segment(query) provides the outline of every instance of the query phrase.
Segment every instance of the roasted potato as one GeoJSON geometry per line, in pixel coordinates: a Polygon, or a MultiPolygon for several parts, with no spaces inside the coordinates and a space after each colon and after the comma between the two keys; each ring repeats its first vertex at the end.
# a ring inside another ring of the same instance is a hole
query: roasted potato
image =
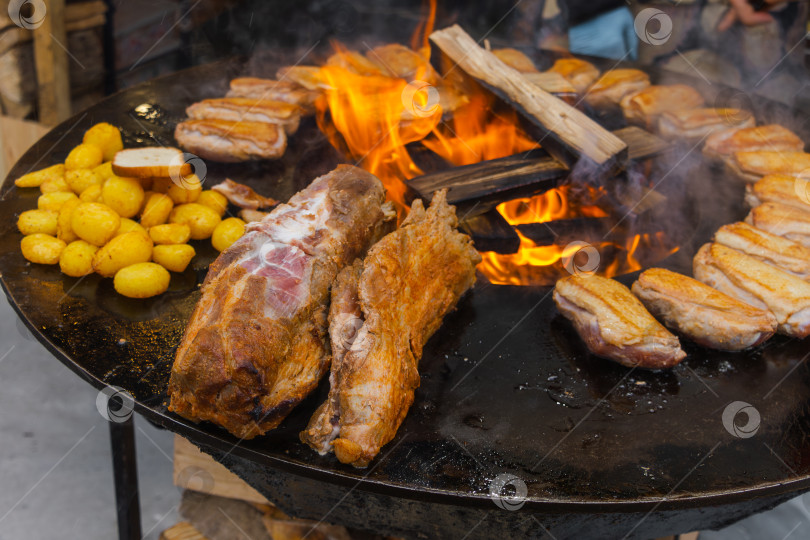
{"type": "Polygon", "coordinates": [[[83,240],[77,240],[68,244],[62,252],[59,261],[60,268],[63,273],[72,277],[81,277],[89,274],[93,272],[93,267],[92,265],[93,257],[99,248],[83,240]]]}
{"type": "Polygon", "coordinates": [[[55,177],[45,181],[40,185],[40,189],[41,193],[66,192],[72,191],[69,185],[66,181],[66,177],[55,177]]]}
{"type": "Polygon", "coordinates": [[[39,233],[54,236],[57,234],[57,221],[58,213],[50,210],[41,210],[37,209],[22,212],[19,217],[17,223],[18,228],[23,235],[29,235],[39,233]]]}
{"type": "Polygon", "coordinates": [[[94,245],[101,247],[111,240],[115,235],[120,226],[120,216],[108,206],[98,203],[83,203],[74,209],[71,219],[71,228],[78,237],[94,245]]]}
{"type": "Polygon", "coordinates": [[[153,244],[150,238],[137,231],[132,231],[116,236],[95,253],[92,264],[93,270],[103,277],[113,277],[120,269],[137,263],[148,262],[152,255],[153,244]]]}
{"type": "Polygon", "coordinates": [[[57,222],[57,238],[69,244],[70,243],[78,239],[78,236],[73,232],[71,223],[73,212],[81,203],[81,201],[77,199],[70,199],[59,210],[57,222]]]}
{"type": "Polygon", "coordinates": [[[153,261],[170,271],[177,272],[184,272],[196,253],[193,247],[187,244],[168,244],[166,245],[156,245],[153,250],[152,257],[153,261]]]}
{"type": "Polygon", "coordinates": [[[37,205],[38,209],[45,210],[59,211],[63,204],[69,200],[77,199],[76,195],[69,191],[64,192],[57,192],[45,193],[38,198],[37,205]]]}
{"type": "Polygon", "coordinates": [[[149,238],[148,232],[142,225],[135,221],[131,219],[127,218],[121,218],[121,223],[115,235],[118,236],[130,232],[138,232],[143,235],[149,238]]]}
{"type": "Polygon", "coordinates": [[[94,170],[88,169],[78,169],[67,171],[65,175],[65,181],[70,190],[71,190],[78,195],[82,193],[88,188],[94,185],[101,185],[104,181],[94,170]]]}
{"type": "Polygon", "coordinates": [[[81,193],[79,197],[81,201],[86,202],[100,202],[102,193],[102,185],[94,185],[89,187],[81,193]]]}
{"type": "Polygon", "coordinates": [[[111,208],[122,217],[130,218],[136,216],[142,205],[144,197],[144,191],[137,179],[114,176],[105,182],[102,188],[102,202],[111,208]]]}
{"type": "Polygon", "coordinates": [[[24,258],[31,262],[39,264],[58,264],[62,252],[66,246],[64,242],[52,236],[40,233],[24,236],[21,242],[21,250],[24,258]]]}
{"type": "Polygon", "coordinates": [[[174,206],[172,199],[166,194],[153,193],[146,202],[141,215],[140,222],[146,228],[148,228],[166,223],[167,220],[174,206]]]}
{"type": "Polygon", "coordinates": [[[108,123],[102,122],[93,126],[85,132],[83,139],[83,143],[93,145],[101,149],[104,161],[110,161],[114,158],[115,153],[123,149],[123,144],[120,130],[116,127],[108,123]]]}
{"type": "Polygon", "coordinates": [[[167,193],[176,204],[194,203],[198,199],[202,191],[202,184],[198,177],[194,174],[189,174],[173,182],[168,188],[167,193]]]}
{"type": "Polygon", "coordinates": [[[211,239],[213,247],[219,251],[223,251],[241,237],[245,231],[245,222],[238,218],[232,217],[224,220],[216,227],[212,235],[211,239]]]}
{"type": "Polygon", "coordinates": [[[102,180],[106,180],[114,176],[112,169],[112,161],[107,161],[92,169],[102,180]]]}
{"type": "Polygon", "coordinates": [[[200,204],[208,207],[215,211],[222,219],[227,209],[228,201],[226,197],[217,191],[207,190],[201,192],[196,202],[200,204]]]}
{"type": "Polygon", "coordinates": [[[177,206],[173,209],[169,217],[169,223],[180,223],[188,225],[190,229],[190,236],[192,239],[199,240],[211,237],[217,225],[221,222],[221,218],[215,211],[208,207],[195,203],[189,203],[177,206]]]}
{"type": "Polygon", "coordinates": [[[28,173],[20,177],[15,180],[15,185],[20,188],[39,187],[46,181],[51,179],[64,177],[65,169],[65,165],[60,163],[40,170],[28,173]]]}
{"type": "Polygon", "coordinates": [[[149,228],[148,232],[150,237],[155,244],[182,244],[187,242],[190,238],[190,226],[183,224],[163,224],[149,228]]]}
{"type": "Polygon", "coordinates": [[[65,170],[88,169],[94,168],[102,164],[103,160],[103,152],[98,146],[83,143],[72,149],[65,161],[65,170]]]}
{"type": "Polygon", "coordinates": [[[143,262],[128,266],[120,270],[115,274],[114,281],[114,288],[118,293],[131,298],[146,298],[158,295],[166,291],[168,288],[171,277],[168,271],[158,264],[150,262],[143,262]]]}

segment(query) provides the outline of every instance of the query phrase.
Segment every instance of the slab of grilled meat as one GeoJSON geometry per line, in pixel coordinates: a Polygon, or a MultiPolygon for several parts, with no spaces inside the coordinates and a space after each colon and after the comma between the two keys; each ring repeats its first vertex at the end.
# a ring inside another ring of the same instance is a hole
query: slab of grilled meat
{"type": "Polygon", "coordinates": [[[292,134],[296,132],[299,126],[302,111],[299,106],[281,101],[274,101],[267,99],[233,98],[218,98],[216,99],[207,99],[193,104],[186,109],[186,113],[190,119],[206,120],[210,119],[240,122],[261,122],[281,125],[287,134],[292,134]]]}
{"type": "Polygon", "coordinates": [[[420,200],[415,201],[408,216],[398,230],[386,236],[371,249],[363,262],[358,262],[341,272],[333,289],[330,323],[333,357],[329,398],[315,413],[300,439],[322,454],[333,451],[341,462],[364,468],[393,437],[406,415],[420,381],[417,369],[424,344],[440,326],[445,315],[454,309],[460,297],[475,282],[475,266],[481,260],[467,235],[458,232],[454,207],[447,205],[445,191],[435,193],[429,209],[425,210],[420,200]]]}
{"type": "Polygon", "coordinates": [[[739,351],[762,343],[776,333],[777,319],[767,310],[752,306],[718,291],[692,278],[661,268],[652,268],[642,273],[632,287],[632,291],[644,304],[650,312],[667,326],[699,344],[709,348],[731,351],[739,351]]]}
{"type": "Polygon", "coordinates": [[[738,222],[721,227],[714,235],[714,241],[747,254],[806,280],[810,280],[810,249],[798,243],[754,227],[744,222],[738,222]]]}
{"type": "Polygon", "coordinates": [[[745,202],[752,208],[767,202],[773,202],[793,206],[810,213],[810,179],[786,175],[768,175],[753,184],[746,184],[745,202]]]}
{"type": "Polygon", "coordinates": [[[757,228],[799,243],[806,247],[810,248],[810,213],[794,206],[778,203],[766,202],[752,209],[745,221],[757,228]]]}
{"type": "Polygon", "coordinates": [[[731,157],[737,151],[784,151],[801,152],[804,148],[804,141],[793,132],[778,124],[770,124],[753,127],[735,127],[712,134],[707,139],[703,149],[704,155],[720,160],[725,160],[731,157]]]}
{"type": "Polygon", "coordinates": [[[182,148],[205,159],[221,162],[237,162],[260,159],[279,159],[286,151],[287,139],[283,126],[264,122],[239,122],[213,119],[197,120],[192,119],[180,123],[176,126],[174,135],[182,148]]]}
{"type": "Polygon", "coordinates": [[[279,205],[261,221],[248,224],[246,234],[221,254],[211,266],[202,288],[202,294],[177,351],[169,384],[170,410],[193,421],[212,421],[239,437],[249,439],[275,428],[291,410],[312,391],[329,368],[327,329],[327,308],[331,284],[340,270],[361,255],[393,226],[395,213],[385,201],[384,187],[376,177],[356,167],[342,165],[330,173],[316,179],[305,189],[293,196],[288,203],[279,205]]]}
{"type": "Polygon", "coordinates": [[[795,276],[743,253],[720,244],[704,244],[693,259],[693,275],[699,280],[716,289],[751,305],[770,310],[777,319],[779,333],[801,338],[810,335],[810,284],[795,276]]]}
{"type": "Polygon", "coordinates": [[[593,354],[613,360],[628,367],[639,367],[652,369],[667,368],[677,365],[686,355],[681,349],[678,339],[657,321],[627,287],[615,280],[593,275],[583,275],[567,276],[557,282],[553,294],[554,300],[560,312],[571,321],[579,334],[593,354]]]}

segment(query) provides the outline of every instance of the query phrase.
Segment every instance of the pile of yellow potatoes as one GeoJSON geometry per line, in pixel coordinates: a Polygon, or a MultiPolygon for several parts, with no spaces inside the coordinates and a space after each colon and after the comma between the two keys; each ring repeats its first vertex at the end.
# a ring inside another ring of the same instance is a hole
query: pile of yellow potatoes
{"type": "Polygon", "coordinates": [[[21,242],[22,255],[32,263],[54,265],[58,263],[63,274],[78,278],[95,272],[104,277],[113,277],[115,291],[130,298],[148,298],[167,291],[171,272],[184,272],[196,253],[187,241],[209,239],[218,251],[224,250],[244,234],[245,222],[235,216],[222,220],[229,201],[217,191],[203,190],[199,178],[192,174],[184,177],[182,182],[175,182],[170,178],[127,178],[114,175],[111,164],[115,153],[123,149],[120,129],[107,123],[98,123],[84,134],[83,143],[72,149],[64,163],[26,174],[15,181],[16,186],[22,188],[40,188],[37,209],[21,212],[17,226],[24,237],[21,242]]]}

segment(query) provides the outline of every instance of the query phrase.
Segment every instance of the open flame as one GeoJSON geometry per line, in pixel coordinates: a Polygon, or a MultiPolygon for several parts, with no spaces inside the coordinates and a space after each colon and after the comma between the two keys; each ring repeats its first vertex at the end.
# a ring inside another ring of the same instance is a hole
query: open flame
{"type": "MultiPolygon", "coordinates": [[[[404,79],[390,76],[397,68],[389,65],[372,48],[365,55],[334,43],[335,53],[320,70],[320,77],[326,90],[325,97],[318,102],[318,125],[334,145],[362,167],[377,176],[385,185],[390,199],[398,206],[401,219],[407,211],[405,180],[423,174],[408,150],[419,143],[456,167],[512,155],[540,147],[521,130],[515,110],[498,111],[496,98],[476,84],[461,80],[459,72],[441,81],[430,64],[430,47],[428,41],[435,20],[436,2],[431,0],[429,13],[414,33],[410,49],[403,52],[413,68],[404,79]]],[[[577,257],[577,246],[539,245],[518,232],[521,241],[519,251],[508,256],[486,251],[478,268],[493,284],[552,284],[564,272],[563,261],[577,257]]],[[[573,217],[604,217],[605,213],[597,204],[571,205],[567,188],[559,188],[537,196],[502,203],[496,210],[511,224],[540,223],[573,217]]],[[[637,250],[664,243],[663,235],[634,235],[621,246],[606,241],[593,246],[603,259],[598,273],[611,276],[642,268],[636,257],[637,250]]]]}
{"type": "MultiPolygon", "coordinates": [[[[598,262],[598,274],[610,277],[639,270],[643,267],[637,258],[637,251],[643,248],[655,253],[673,254],[677,249],[668,245],[664,233],[632,234],[622,246],[607,240],[590,244],[583,242],[571,242],[565,245],[539,245],[516,230],[521,242],[519,250],[516,254],[500,254],[493,252],[484,252],[478,268],[493,284],[530,285],[548,285],[575,269],[588,272],[588,264],[598,262]],[[579,260],[579,256],[584,254],[584,260],[579,260]],[[590,260],[594,255],[599,261],[590,260]]],[[[608,216],[604,209],[594,204],[577,205],[569,196],[570,186],[564,186],[533,197],[517,199],[500,204],[496,209],[510,225],[537,223],[546,223],[557,220],[584,217],[600,218],[608,216]]],[[[588,188],[591,192],[586,198],[590,200],[598,200],[600,190],[588,188]]]]}

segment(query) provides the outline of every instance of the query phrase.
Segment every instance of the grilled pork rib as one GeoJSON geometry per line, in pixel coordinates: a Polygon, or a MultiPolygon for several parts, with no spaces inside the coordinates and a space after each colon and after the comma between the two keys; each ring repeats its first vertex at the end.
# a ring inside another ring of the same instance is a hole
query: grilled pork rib
{"type": "Polygon", "coordinates": [[[327,305],[330,287],[337,273],[358,256],[363,256],[371,245],[391,228],[396,213],[384,202],[384,188],[376,176],[355,167],[342,165],[330,173],[316,179],[306,188],[278,207],[260,222],[248,224],[246,234],[221,254],[211,266],[202,288],[202,294],[177,351],[169,385],[170,410],[193,421],[210,420],[239,437],[249,439],[275,428],[291,410],[314,389],[329,367],[327,331],[327,305]]]}
{"type": "Polygon", "coordinates": [[[739,351],[759,344],[770,338],[776,332],[777,320],[769,311],[751,306],[716,290],[692,278],[661,268],[652,268],[642,273],[632,287],[632,291],[655,317],[664,322],[666,326],[679,332],[698,344],[715,349],[731,351],[739,351]]]}
{"type": "Polygon", "coordinates": [[[447,205],[445,191],[435,193],[428,211],[418,199],[399,229],[385,237],[372,248],[360,267],[359,263],[341,273],[334,288],[330,325],[334,358],[329,398],[314,414],[307,429],[301,433],[301,440],[321,453],[333,451],[341,462],[364,468],[393,437],[406,415],[420,381],[417,369],[424,344],[439,327],[445,315],[454,309],[460,297],[475,282],[475,265],[482,259],[473,248],[469,237],[456,231],[457,221],[454,207],[447,205]]]}
{"type": "Polygon", "coordinates": [[[714,243],[703,245],[694,258],[693,265],[694,276],[699,280],[716,289],[751,305],[770,310],[776,317],[779,324],[778,331],[783,334],[801,338],[810,335],[810,284],[795,276],[740,252],[722,245],[714,243]]]}
{"type": "Polygon", "coordinates": [[[639,367],[653,369],[668,368],[677,365],[686,355],[681,349],[678,339],[657,322],[627,287],[615,280],[592,275],[572,275],[557,281],[553,296],[560,313],[571,321],[592,354],[613,360],[628,367],[639,367]]]}

